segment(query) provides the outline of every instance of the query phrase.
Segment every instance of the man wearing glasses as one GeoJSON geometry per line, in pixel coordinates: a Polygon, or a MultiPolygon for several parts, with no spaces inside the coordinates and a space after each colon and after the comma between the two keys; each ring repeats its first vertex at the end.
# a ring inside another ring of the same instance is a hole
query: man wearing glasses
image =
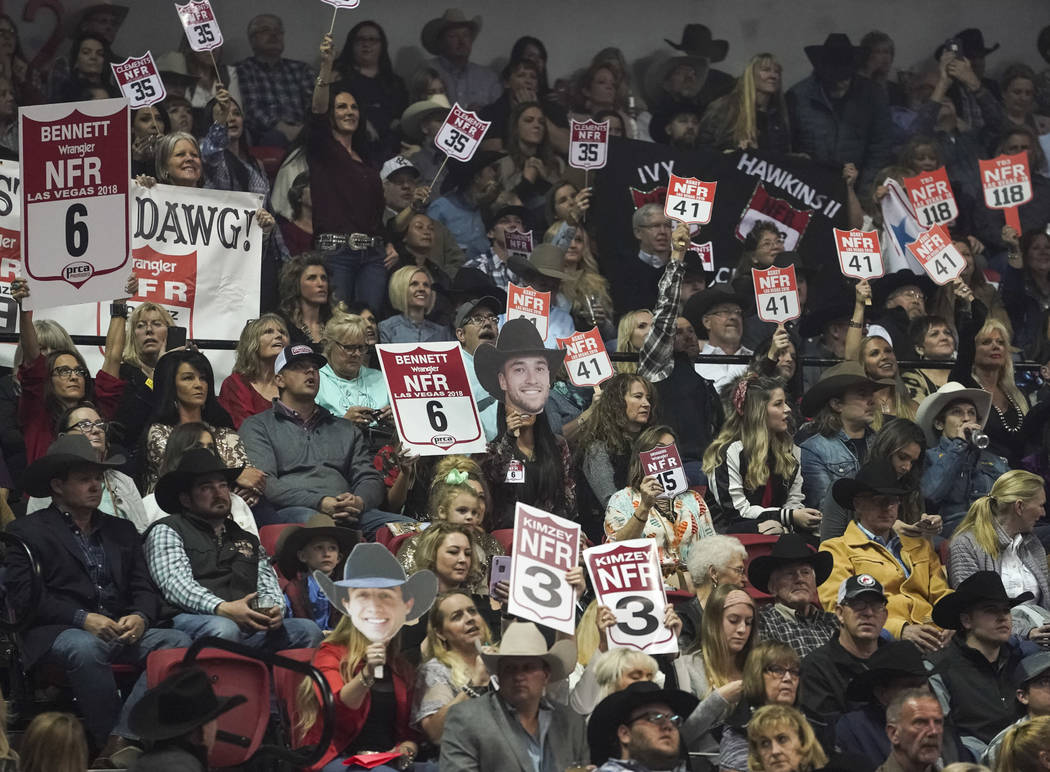
{"type": "Polygon", "coordinates": [[[461,303],[458,307],[454,319],[454,330],[457,339],[460,343],[464,363],[473,394],[477,400],[478,408],[487,442],[495,440],[498,434],[497,423],[497,402],[482,386],[475,373],[473,362],[473,354],[481,343],[495,343],[498,332],[498,315],[502,310],[497,299],[489,295],[461,303]]]}
{"type": "Polygon", "coordinates": [[[588,724],[588,741],[593,762],[601,765],[598,772],[649,772],[653,770],[673,770],[684,769],[684,756],[680,728],[700,703],[697,697],[685,691],[674,689],[662,689],[651,681],[640,681],[610,695],[598,704],[588,724]]]}
{"type": "MultiPolygon", "coordinates": [[[[690,298],[681,313],[692,325],[698,336],[706,337],[706,342],[701,349],[700,354],[731,355],[752,355],[753,351],[742,345],[744,309],[751,306],[750,300],[723,285],[716,285],[690,298]]],[[[704,378],[712,382],[719,393],[728,384],[747,372],[747,364],[708,363],[695,365],[696,372],[704,378]]]]}
{"type": "Polygon", "coordinates": [[[665,217],[662,204],[648,203],[636,210],[632,218],[633,233],[639,244],[635,261],[626,258],[617,261],[617,275],[611,283],[614,303],[617,316],[639,309],[652,309],[656,303],[658,294],[657,285],[671,254],[671,239],[673,224],[665,217]]]}

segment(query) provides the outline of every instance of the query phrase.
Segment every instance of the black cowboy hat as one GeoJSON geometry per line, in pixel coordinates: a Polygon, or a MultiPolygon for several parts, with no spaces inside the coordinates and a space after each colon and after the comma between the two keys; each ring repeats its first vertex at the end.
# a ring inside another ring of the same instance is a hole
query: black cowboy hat
{"type": "Polygon", "coordinates": [[[879,309],[883,308],[890,295],[902,288],[908,286],[916,286],[927,299],[936,289],[935,283],[925,274],[918,274],[908,269],[902,269],[872,281],[872,298],[873,308],[879,309]]]}
{"type": "Polygon", "coordinates": [[[684,719],[692,713],[699,703],[699,699],[691,693],[677,689],[665,689],[650,681],[640,681],[631,684],[626,688],[608,695],[595,708],[588,723],[587,736],[592,762],[599,765],[611,758],[618,758],[620,749],[617,736],[619,726],[624,724],[632,711],[647,704],[664,703],[684,719]]]}
{"type": "Polygon", "coordinates": [[[565,250],[553,244],[545,243],[536,246],[527,259],[517,254],[510,257],[508,264],[511,269],[524,278],[530,275],[537,274],[560,280],[569,277],[564,268],[565,250]]]}
{"type": "Polygon", "coordinates": [[[887,684],[892,678],[913,676],[928,678],[933,671],[927,669],[921,653],[915,645],[908,641],[889,641],[880,646],[866,663],[868,669],[854,676],[847,687],[846,695],[849,700],[868,703],[874,700],[873,687],[880,683],[887,684]]]}
{"type": "Polygon", "coordinates": [[[805,339],[812,338],[823,334],[825,327],[836,320],[850,321],[854,308],[853,300],[831,298],[829,301],[811,309],[807,307],[799,322],[799,332],[801,337],[805,339]]]}
{"type": "Polygon", "coordinates": [[[769,593],[768,584],[771,573],[777,568],[796,563],[807,563],[813,568],[818,586],[828,579],[833,569],[834,558],[831,553],[824,551],[814,551],[801,534],[787,533],[780,536],[773,546],[770,554],[757,557],[751,561],[748,567],[748,578],[752,585],[764,593],[769,593]]]}
{"type": "Polygon", "coordinates": [[[863,384],[878,386],[892,385],[896,382],[889,379],[872,379],[868,377],[862,365],[853,361],[845,361],[822,372],[819,379],[803,396],[801,402],[801,410],[806,417],[812,417],[832,398],[841,396],[848,388],[863,384]]]}
{"type": "Polygon", "coordinates": [[[82,23],[91,15],[100,11],[112,12],[117,18],[117,27],[121,26],[130,10],[130,6],[114,3],[107,0],[103,2],[91,3],[67,15],[62,23],[68,38],[76,38],[80,32],[82,23]]]}
{"type": "Polygon", "coordinates": [[[839,478],[832,486],[832,498],[846,510],[854,510],[853,500],[857,495],[872,494],[892,496],[904,496],[909,492],[903,487],[889,462],[884,458],[864,464],[853,478],[839,478]]]}
{"type": "Polygon", "coordinates": [[[653,141],[657,143],[667,143],[669,136],[666,131],[668,126],[679,114],[694,114],[698,120],[704,115],[704,109],[695,102],[681,99],[664,98],[653,110],[649,126],[649,132],[653,141]]]}
{"type": "Polygon", "coordinates": [[[698,252],[693,249],[687,249],[683,257],[684,271],[683,277],[699,275],[703,277],[709,287],[712,285],[716,276],[715,272],[705,268],[702,260],[698,252]]]}
{"type": "Polygon", "coordinates": [[[990,601],[1006,603],[1012,608],[1033,599],[1034,595],[1030,592],[1024,592],[1012,598],[1007,594],[1000,575],[993,571],[978,571],[959,584],[954,592],[941,598],[933,607],[932,616],[933,622],[944,629],[963,630],[960,616],[979,602],[990,601]]]}
{"type": "Polygon", "coordinates": [[[507,302],[507,293],[492,281],[490,277],[482,271],[476,268],[463,267],[459,269],[453,279],[449,292],[454,302],[460,303],[477,300],[486,297],[494,298],[497,302],[499,309],[505,309],[507,302]]]}
{"type": "Polygon", "coordinates": [[[169,471],[159,479],[154,492],[156,503],[164,511],[170,514],[180,514],[183,508],[179,499],[179,494],[188,490],[196,477],[212,474],[221,474],[230,483],[235,482],[245,467],[226,467],[214,451],[204,448],[194,448],[187,451],[182,457],[176,469],[169,471]]]}
{"type": "Polygon", "coordinates": [[[729,285],[718,284],[709,287],[703,291],[692,296],[685,304],[680,314],[690,322],[698,336],[706,337],[705,329],[702,319],[714,307],[720,304],[731,303],[739,305],[744,315],[749,313],[753,304],[753,298],[737,292],[729,285]]]}
{"type": "Polygon", "coordinates": [[[116,454],[105,461],[100,461],[96,451],[86,436],[79,434],[63,434],[48,447],[46,454],[30,464],[25,470],[21,479],[23,490],[36,497],[47,497],[51,495],[50,483],[52,479],[65,476],[68,471],[75,467],[113,468],[121,466],[125,463],[125,457],[116,454]]]}
{"type": "Polygon", "coordinates": [[[176,738],[186,734],[247,701],[243,694],[219,698],[214,692],[207,674],[199,668],[189,668],[175,673],[144,694],[131,711],[129,717],[130,728],[140,737],[154,741],[176,738]]]}
{"type": "Polygon", "coordinates": [[[1037,49],[1044,60],[1050,63],[1050,24],[1041,30],[1037,39],[1037,49]]]}
{"type": "Polygon", "coordinates": [[[447,164],[445,177],[441,184],[441,193],[447,193],[465,187],[473,178],[476,174],[505,157],[506,153],[490,150],[482,150],[478,149],[469,161],[461,162],[450,158],[447,164]]]}
{"type": "Polygon", "coordinates": [[[314,539],[329,538],[337,543],[340,553],[345,556],[361,540],[359,532],[338,525],[331,516],[318,512],[313,515],[303,524],[285,528],[280,534],[275,547],[275,564],[284,577],[292,578],[304,568],[302,561],[298,558],[297,553],[314,539]]]}
{"type": "Polygon", "coordinates": [[[495,345],[483,342],[474,352],[474,363],[475,373],[483,388],[497,401],[503,402],[505,398],[504,390],[499,386],[498,373],[508,359],[524,355],[547,358],[552,386],[564,359],[566,350],[545,348],[541,337],[534,324],[526,319],[520,318],[507,321],[501,329],[495,345]]]}
{"type": "MultiPolygon", "coordinates": [[[[999,42],[991,47],[986,47],[982,31],[978,28],[965,28],[951,38],[959,42],[960,49],[959,54],[971,61],[975,58],[984,57],[1000,48],[999,42]]],[[[935,51],[935,59],[939,60],[945,49],[945,44],[941,44],[935,51]]]]}
{"type": "Polygon", "coordinates": [[[681,37],[681,42],[677,44],[668,39],[664,39],[669,46],[692,56],[704,58],[713,63],[721,62],[726,58],[729,48],[729,41],[722,39],[713,39],[711,31],[706,25],[695,23],[684,25],[681,37]]]}
{"type": "Polygon", "coordinates": [[[806,46],[804,50],[812,65],[818,77],[823,80],[830,80],[839,81],[848,79],[853,75],[862,54],[862,48],[852,44],[848,36],[842,33],[831,33],[826,38],[823,44],[806,46]]]}

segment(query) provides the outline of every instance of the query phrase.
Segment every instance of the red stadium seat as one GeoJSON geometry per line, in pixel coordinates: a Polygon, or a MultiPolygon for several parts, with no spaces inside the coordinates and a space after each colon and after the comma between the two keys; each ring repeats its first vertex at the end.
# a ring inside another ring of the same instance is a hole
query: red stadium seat
{"type": "Polygon", "coordinates": [[[513,529],[502,529],[491,532],[491,535],[495,540],[499,542],[508,556],[512,554],[513,538],[513,529]]]}
{"type": "Polygon", "coordinates": [[[391,541],[386,545],[391,552],[396,555],[403,543],[416,534],[412,533],[405,533],[393,537],[391,541]]]}
{"type": "MultiPolygon", "coordinates": [[[[730,534],[741,542],[747,551],[747,564],[756,557],[771,554],[772,546],[780,536],[775,535],[755,534],[730,534]]],[[[745,588],[749,595],[758,602],[770,601],[772,596],[757,589],[748,583],[745,588]]]]}
{"type": "Polygon", "coordinates": [[[938,552],[941,562],[947,572],[949,556],[950,539],[943,539],[938,548],[938,552]]]}
{"type": "MultiPolygon", "coordinates": [[[[302,674],[283,668],[275,668],[273,673],[274,689],[278,702],[284,709],[291,731],[289,742],[291,748],[301,747],[302,743],[297,741],[294,734],[295,728],[298,718],[296,705],[298,689],[303,679],[302,674]]],[[[316,651],[312,649],[291,649],[277,652],[281,656],[310,664],[316,651]]]]}
{"type": "Polygon", "coordinates": [[[259,531],[260,543],[270,557],[275,557],[277,546],[281,533],[285,530],[292,527],[301,527],[301,525],[294,523],[282,523],[279,524],[263,526],[259,531]]]}

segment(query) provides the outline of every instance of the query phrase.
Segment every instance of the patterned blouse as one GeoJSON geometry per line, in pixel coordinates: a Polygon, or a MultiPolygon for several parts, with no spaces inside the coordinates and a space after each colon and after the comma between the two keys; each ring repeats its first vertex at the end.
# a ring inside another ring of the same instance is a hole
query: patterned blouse
{"type": "Polygon", "coordinates": [[[430,659],[422,664],[417,670],[415,688],[413,692],[414,698],[409,725],[420,730],[420,724],[423,719],[435,714],[452,701],[463,688],[453,683],[451,670],[448,666],[436,659],[430,659]]]}
{"type": "MultiPolygon", "coordinates": [[[[168,439],[175,427],[154,422],[149,428],[146,441],[146,453],[145,494],[153,493],[159,478],[159,471],[164,455],[168,439]]],[[[216,450],[226,467],[242,467],[251,466],[246,450],[240,437],[232,428],[214,428],[208,427],[213,436],[216,444],[216,450]]]]}
{"type": "MultiPolygon", "coordinates": [[[[717,533],[702,497],[694,491],[688,490],[674,497],[670,504],[671,518],[665,517],[651,510],[642,530],[642,537],[655,539],[660,562],[664,567],[685,562],[691,546],[701,539],[717,533]]],[[[628,524],[641,502],[640,494],[632,488],[624,488],[613,494],[608,503],[605,518],[606,539],[611,541],[616,533],[628,524]]]]}

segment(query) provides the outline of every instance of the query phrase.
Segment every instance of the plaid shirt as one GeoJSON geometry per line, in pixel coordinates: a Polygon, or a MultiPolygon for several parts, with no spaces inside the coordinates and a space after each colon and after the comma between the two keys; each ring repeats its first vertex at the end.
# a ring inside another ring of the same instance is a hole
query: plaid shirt
{"type": "Polygon", "coordinates": [[[674,343],[676,328],[676,320],[680,312],[681,303],[680,299],[681,287],[684,276],[684,261],[670,259],[658,284],[658,299],[650,330],[639,353],[638,374],[655,383],[666,379],[670,375],[674,365],[674,343]]]}
{"type": "Polygon", "coordinates": [[[116,593],[115,585],[101,540],[98,524],[98,512],[92,514],[91,531],[86,533],[79,529],[70,513],[63,511],[63,516],[84,556],[90,578],[95,588],[96,596],[95,608],[90,611],[83,609],[77,611],[74,617],[74,624],[82,628],[87,615],[93,612],[113,617],[121,605],[116,593]]]}
{"type": "MultiPolygon", "coordinates": [[[[181,537],[176,531],[166,524],[158,523],[150,529],[146,542],[146,556],[151,575],[167,601],[184,612],[200,614],[216,614],[218,606],[225,601],[195,581],[192,565],[181,537]]],[[[285,605],[276,574],[264,549],[259,546],[258,586],[258,608],[268,608],[285,605]]],[[[221,539],[224,534],[219,534],[217,538],[221,539]]]]}
{"type": "Polygon", "coordinates": [[[303,124],[311,104],[315,77],[315,73],[306,63],[283,58],[275,64],[268,64],[253,56],[237,64],[236,68],[244,104],[245,122],[250,132],[257,138],[281,120],[294,124],[303,124]]]}
{"type": "Polygon", "coordinates": [[[492,249],[468,259],[462,267],[477,269],[484,273],[501,289],[507,291],[509,282],[521,286],[522,282],[518,275],[510,269],[509,265],[500,258],[492,249]]]}
{"type": "Polygon", "coordinates": [[[780,603],[770,603],[760,607],[758,611],[760,636],[762,640],[772,640],[784,643],[792,647],[801,659],[830,640],[839,631],[839,622],[835,615],[812,605],[808,608],[809,614],[800,614],[794,610],[780,603]]]}

